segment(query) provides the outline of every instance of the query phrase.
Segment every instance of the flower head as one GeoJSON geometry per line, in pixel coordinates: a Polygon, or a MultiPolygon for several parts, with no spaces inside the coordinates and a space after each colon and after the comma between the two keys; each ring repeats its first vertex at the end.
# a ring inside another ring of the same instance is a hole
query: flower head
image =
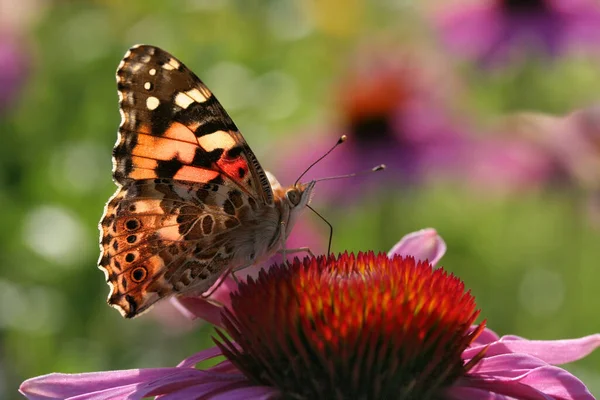
{"type": "Polygon", "coordinates": [[[299,398],[435,398],[441,391],[467,372],[484,353],[484,348],[472,363],[464,363],[461,354],[485,326],[470,329],[478,314],[473,297],[466,293],[462,281],[440,269],[433,269],[430,264],[398,256],[390,258],[383,254],[375,255],[372,252],[297,260],[291,265],[275,267],[240,286],[232,296],[231,310],[226,310],[224,324],[233,341],[222,335],[218,345],[229,360],[253,382],[275,388],[289,396],[299,398]]]}
{"type": "Polygon", "coordinates": [[[439,25],[444,40],[450,48],[476,59],[485,64],[490,64],[504,61],[512,55],[514,49],[521,50],[534,50],[535,54],[539,53],[555,56],[563,52],[570,46],[576,44],[586,44],[597,47],[600,36],[600,8],[596,2],[589,0],[487,0],[472,6],[455,7],[440,15],[439,25]]]}

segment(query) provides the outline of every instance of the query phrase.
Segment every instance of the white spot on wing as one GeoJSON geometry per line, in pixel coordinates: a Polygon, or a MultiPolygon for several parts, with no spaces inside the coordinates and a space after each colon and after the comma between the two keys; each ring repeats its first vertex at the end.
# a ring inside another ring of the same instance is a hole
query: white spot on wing
{"type": "Polygon", "coordinates": [[[178,67],[179,63],[177,63],[177,66],[173,65],[177,62],[175,60],[171,59],[166,63],[162,65],[162,68],[166,70],[174,70],[178,67]]]}
{"type": "Polygon", "coordinates": [[[153,96],[149,96],[146,101],[146,105],[149,110],[155,110],[160,104],[160,103],[159,99],[153,96]]]}
{"type": "Polygon", "coordinates": [[[144,87],[146,90],[150,90],[152,85],[151,84],[150,82],[146,82],[144,83],[144,87]]]}
{"type": "Polygon", "coordinates": [[[172,58],[169,60],[169,64],[175,68],[176,69],[178,69],[180,67],[180,63],[176,60],[172,58]]]}
{"type": "Polygon", "coordinates": [[[207,101],[208,97],[211,95],[209,91],[206,95],[198,89],[194,88],[184,93],[195,101],[201,103],[207,101]]]}
{"type": "Polygon", "coordinates": [[[152,76],[156,75],[156,69],[153,68],[149,70],[149,74],[152,76]]]}
{"type": "Polygon", "coordinates": [[[187,93],[179,92],[175,98],[175,104],[180,107],[184,109],[185,109],[191,104],[195,101],[186,94],[187,93]]]}
{"type": "Polygon", "coordinates": [[[207,151],[211,151],[218,148],[222,148],[227,150],[233,147],[236,143],[233,137],[229,133],[222,131],[216,131],[216,132],[199,137],[198,140],[199,144],[207,151]]]}

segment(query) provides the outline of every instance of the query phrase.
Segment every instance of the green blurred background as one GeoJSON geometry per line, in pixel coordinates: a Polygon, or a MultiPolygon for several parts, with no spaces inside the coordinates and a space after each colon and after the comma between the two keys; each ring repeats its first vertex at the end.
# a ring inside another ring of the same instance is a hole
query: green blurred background
{"type": "MultiPolygon", "coordinates": [[[[290,154],[290,160],[325,134],[332,144],[345,114],[338,97],[354,65],[377,47],[384,56],[401,60],[410,51],[412,67],[435,76],[427,91],[443,92],[442,109],[475,137],[502,135],[505,125],[496,122],[519,110],[563,114],[593,103],[600,89],[599,58],[579,53],[549,62],[532,60],[489,70],[448,53],[438,40],[429,17],[435,10],[434,4],[405,1],[328,0],[296,2],[291,0],[81,1],[23,1],[18,5],[8,0],[3,7],[4,34],[19,44],[23,84],[10,98],[0,116],[0,390],[0,398],[18,398],[17,387],[26,378],[51,372],[74,372],[176,365],[180,360],[211,345],[212,327],[183,319],[168,302],[135,320],[125,320],[105,303],[108,288],[96,264],[98,253],[98,224],[105,202],[115,189],[111,179],[111,152],[119,122],[114,72],[126,49],[137,42],[158,45],[185,62],[214,91],[240,128],[264,167],[276,173],[286,163],[278,153],[290,154]]],[[[387,250],[406,233],[426,227],[435,227],[449,245],[441,265],[460,276],[475,296],[489,327],[499,333],[542,339],[578,337],[599,332],[600,234],[590,208],[588,188],[569,176],[514,188],[490,189],[490,181],[480,186],[459,174],[430,173],[427,179],[397,179],[393,167],[365,190],[353,188],[342,201],[331,196],[320,197],[318,187],[312,204],[335,226],[334,251],[387,250]]],[[[600,355],[599,351],[569,367],[600,397],[600,355]]],[[[304,216],[325,243],[328,230],[314,216],[304,216]]],[[[335,151],[343,158],[344,146],[335,151]]],[[[383,162],[374,156],[373,165],[383,162]]]]}

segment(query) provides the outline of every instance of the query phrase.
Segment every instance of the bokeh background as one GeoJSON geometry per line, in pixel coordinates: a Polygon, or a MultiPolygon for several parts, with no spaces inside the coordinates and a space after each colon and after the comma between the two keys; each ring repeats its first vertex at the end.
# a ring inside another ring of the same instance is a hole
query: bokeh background
{"type": "MultiPolygon", "coordinates": [[[[312,205],[334,225],[333,251],[388,250],[404,233],[434,226],[449,245],[441,265],[460,276],[475,296],[489,327],[499,333],[542,339],[578,337],[600,331],[600,110],[594,106],[600,99],[600,2],[594,0],[448,1],[375,0],[244,0],[116,1],[0,0],[0,347],[0,399],[20,398],[16,390],[22,380],[40,374],[176,365],[181,359],[211,345],[212,327],[184,319],[167,301],[136,320],[125,320],[105,303],[108,289],[96,264],[99,251],[97,226],[104,204],[115,188],[111,180],[111,152],[119,122],[114,71],[127,48],[136,43],[156,44],[174,54],[203,79],[230,113],[263,165],[288,185],[343,133],[350,139],[309,173],[309,177],[324,177],[387,164],[387,171],[358,178],[318,183],[312,205]]],[[[305,213],[293,239],[323,253],[329,229],[316,216],[305,213]]],[[[568,367],[600,397],[600,351],[568,367]]]]}

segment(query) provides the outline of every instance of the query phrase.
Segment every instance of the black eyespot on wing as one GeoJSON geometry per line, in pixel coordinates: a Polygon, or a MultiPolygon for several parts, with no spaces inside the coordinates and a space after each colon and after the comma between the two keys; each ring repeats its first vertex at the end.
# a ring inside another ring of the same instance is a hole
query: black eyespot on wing
{"type": "Polygon", "coordinates": [[[126,229],[131,231],[135,230],[139,228],[141,224],[139,220],[134,218],[135,219],[129,219],[125,224],[126,229]]]}
{"type": "Polygon", "coordinates": [[[143,281],[146,277],[147,275],[147,271],[145,267],[136,267],[131,273],[131,277],[134,282],[139,283],[143,281]]]}

